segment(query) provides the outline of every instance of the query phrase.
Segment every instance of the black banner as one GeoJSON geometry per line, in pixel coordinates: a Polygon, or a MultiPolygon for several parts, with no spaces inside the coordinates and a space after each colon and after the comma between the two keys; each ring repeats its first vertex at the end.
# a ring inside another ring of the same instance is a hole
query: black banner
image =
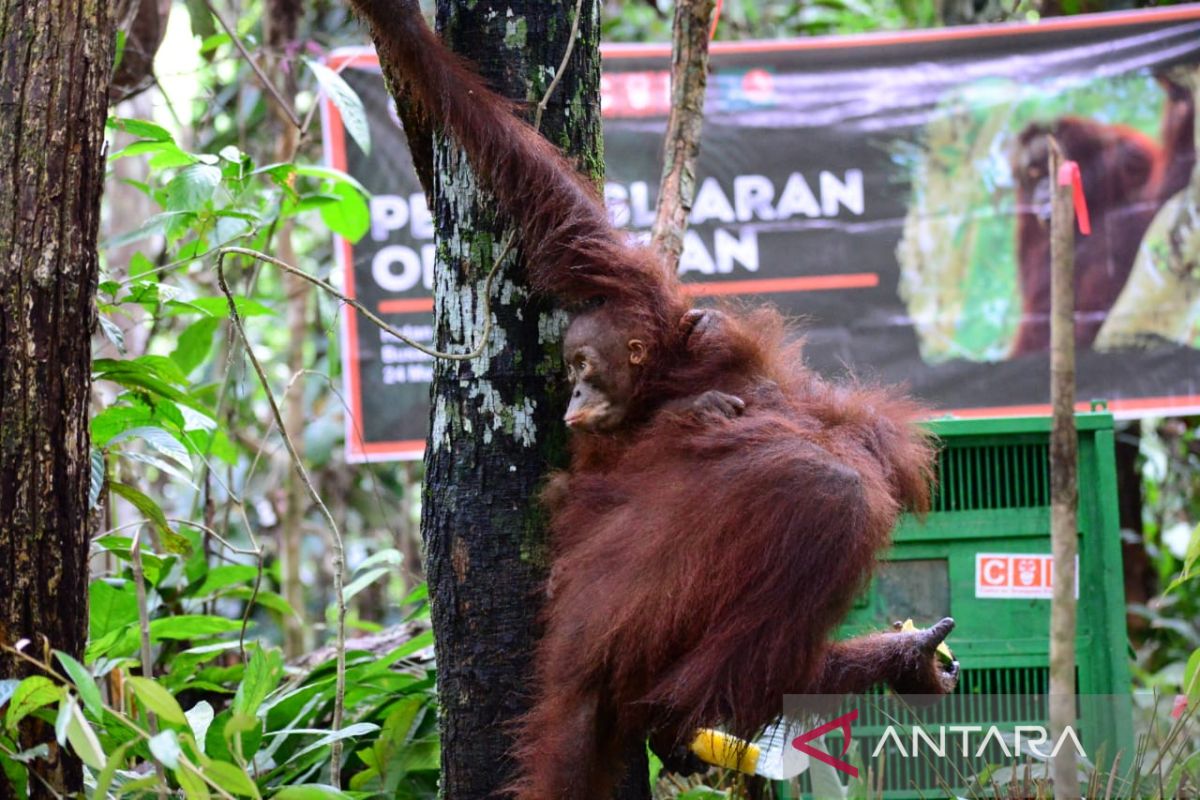
{"type": "MultiPolygon", "coordinates": [[[[1051,132],[1081,165],[1094,232],[1076,245],[1080,312],[1077,318],[1079,397],[1106,399],[1120,416],[1200,409],[1200,268],[1172,234],[1195,155],[1192,85],[1200,65],[1200,5],[1068,18],[1028,25],[987,26],[847,37],[714,44],[695,204],[680,273],[704,302],[771,302],[797,321],[811,366],[823,372],[905,384],[936,408],[970,416],[1043,412],[1050,397],[1045,341],[1045,181],[1035,172],[1051,132]],[[1018,232],[1019,207],[1027,210],[1023,239],[1018,232]]],[[[335,109],[325,104],[327,158],[373,191],[371,231],[359,243],[339,245],[347,291],[419,341],[431,339],[432,224],[372,52],[355,50],[330,59],[367,105],[373,145],[369,158],[345,137],[335,109]]],[[[625,45],[605,47],[602,92],[610,211],[618,225],[648,233],[661,167],[661,141],[669,100],[669,48],[625,45]]],[[[429,360],[346,311],[343,343],[346,386],[353,413],[346,436],[351,460],[414,457],[421,452],[428,423],[429,360]]]]}

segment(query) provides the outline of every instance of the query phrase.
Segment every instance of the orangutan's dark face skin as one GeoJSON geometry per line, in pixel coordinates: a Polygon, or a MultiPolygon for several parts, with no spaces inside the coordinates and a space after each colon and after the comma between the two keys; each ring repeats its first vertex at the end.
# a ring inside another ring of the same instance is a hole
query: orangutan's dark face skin
{"type": "Polygon", "coordinates": [[[588,433],[604,433],[618,429],[627,416],[638,373],[648,354],[646,346],[641,339],[631,338],[598,313],[580,315],[569,326],[563,345],[571,388],[571,397],[564,421],[571,430],[588,433]]]}

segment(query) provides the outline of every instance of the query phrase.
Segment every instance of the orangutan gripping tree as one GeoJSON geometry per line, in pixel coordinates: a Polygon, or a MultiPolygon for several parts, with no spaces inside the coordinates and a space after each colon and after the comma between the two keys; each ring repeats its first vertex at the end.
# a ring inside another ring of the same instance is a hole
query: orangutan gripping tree
{"type": "MultiPolygon", "coordinates": [[[[551,516],[552,572],[536,661],[536,698],[517,729],[517,776],[508,789],[523,800],[610,797],[624,752],[648,737],[658,753],[671,759],[697,728],[719,725],[747,737],[780,713],[783,695],[861,691],[881,681],[910,693],[942,693],[955,686],[955,669],[944,670],[933,651],[954,625],[948,618],[927,631],[876,635],[834,644],[828,638],[865,584],[902,508],[928,508],[933,449],[911,420],[919,408],[889,390],[830,384],[805,368],[777,313],[764,309],[742,316],[693,309],[677,277],[655,253],[612,226],[595,186],[440,43],[424,23],[415,0],[350,0],[370,24],[384,57],[400,72],[411,100],[460,147],[482,184],[517,225],[532,287],[572,311],[563,349],[572,393],[564,420],[572,430],[570,469],[551,475],[542,499],[551,516]]],[[[427,507],[448,500],[428,493],[427,507]]]]}

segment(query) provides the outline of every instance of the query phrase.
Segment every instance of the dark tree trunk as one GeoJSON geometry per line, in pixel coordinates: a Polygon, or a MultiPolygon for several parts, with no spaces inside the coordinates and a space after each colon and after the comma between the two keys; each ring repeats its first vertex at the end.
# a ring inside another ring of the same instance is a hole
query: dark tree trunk
{"type": "MultiPolygon", "coordinates": [[[[513,776],[505,725],[528,707],[542,583],[546,571],[544,517],[534,498],[547,466],[563,461],[565,437],[560,418],[566,400],[555,377],[560,373],[559,340],[565,318],[544,301],[529,297],[521,266],[510,257],[492,292],[493,333],[484,355],[470,363],[438,361],[434,373],[432,426],[427,452],[422,528],[425,540],[438,664],[443,797],[460,800],[494,797],[513,776]]],[[[435,315],[438,347],[462,351],[472,347],[483,325],[479,302],[485,275],[500,251],[505,229],[471,178],[456,146],[439,137],[434,146],[434,214],[438,235],[435,287],[435,315]]],[[[468,56],[498,91],[536,106],[558,66],[569,40],[574,4],[515,0],[438,0],[438,25],[452,48],[468,56]]],[[[541,126],[545,136],[567,148],[597,181],[602,177],[599,104],[598,14],[595,2],[586,2],[570,65],[557,87],[541,126]]]]}
{"type": "MultiPolygon", "coordinates": [[[[23,637],[33,640],[30,650],[41,655],[44,644],[81,657],[85,639],[88,537],[90,344],[98,266],[96,249],[100,199],[104,175],[103,134],[115,37],[112,10],[106,0],[1,0],[0,5],[0,235],[0,641],[10,645],[23,637]]],[[[63,757],[53,744],[53,731],[22,726],[22,744],[51,740],[51,759],[34,763],[43,779],[61,793],[81,790],[79,763],[63,757]]],[[[0,652],[0,677],[26,674],[25,668],[0,652]]],[[[28,787],[34,796],[51,796],[36,779],[28,787]]],[[[0,798],[14,792],[0,773],[0,798]]]]}

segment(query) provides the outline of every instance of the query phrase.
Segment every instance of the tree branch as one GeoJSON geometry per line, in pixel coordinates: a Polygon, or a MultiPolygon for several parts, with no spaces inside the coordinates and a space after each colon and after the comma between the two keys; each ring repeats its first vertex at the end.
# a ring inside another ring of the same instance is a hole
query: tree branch
{"type": "Polygon", "coordinates": [[[688,216],[695,196],[695,165],[698,157],[708,68],[710,28],[714,10],[714,0],[677,0],[673,28],[671,95],[671,106],[664,146],[664,165],[652,234],[652,244],[666,259],[668,268],[675,273],[682,251],[688,216]]]}

